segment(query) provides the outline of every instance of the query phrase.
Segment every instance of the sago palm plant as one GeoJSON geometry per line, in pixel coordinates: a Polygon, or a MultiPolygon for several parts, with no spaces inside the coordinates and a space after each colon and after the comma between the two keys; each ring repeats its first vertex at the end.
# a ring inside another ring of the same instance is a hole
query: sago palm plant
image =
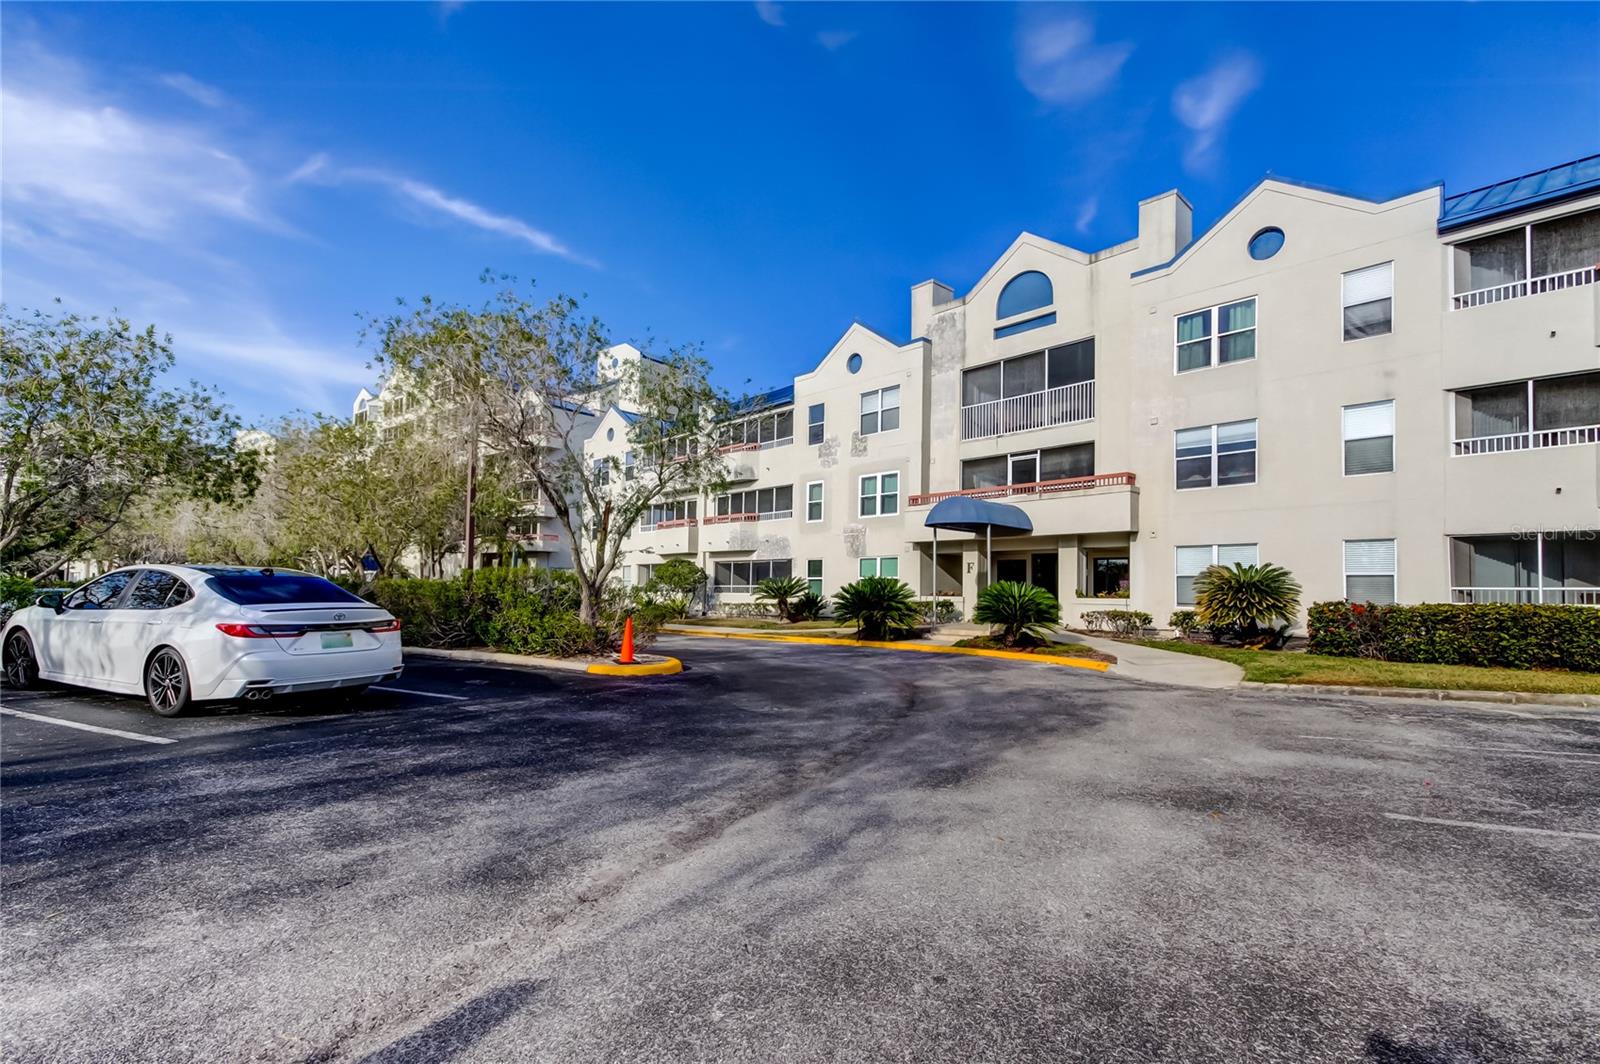
{"type": "Polygon", "coordinates": [[[787,621],[792,619],[790,615],[790,603],[805,593],[809,587],[806,581],[796,577],[773,577],[759,581],[755,589],[755,598],[757,602],[771,603],[781,619],[787,621]]]}
{"type": "Polygon", "coordinates": [[[1237,564],[1230,566],[1214,565],[1201,572],[1195,580],[1196,616],[1202,626],[1237,630],[1245,641],[1260,635],[1262,628],[1275,628],[1278,622],[1291,623],[1299,612],[1301,587],[1288,570],[1273,564],[1248,565],[1237,564]]]}
{"type": "Polygon", "coordinates": [[[979,595],[973,617],[975,621],[998,627],[1003,644],[1014,646],[1025,635],[1041,641],[1045,634],[1059,623],[1061,614],[1059,603],[1048,591],[1035,585],[1017,582],[1002,581],[987,586],[979,595]]]}
{"type": "Polygon", "coordinates": [[[834,596],[834,615],[842,620],[855,622],[858,627],[858,638],[882,641],[897,631],[915,627],[921,615],[911,588],[894,577],[864,577],[855,582],[844,586],[834,596]]]}

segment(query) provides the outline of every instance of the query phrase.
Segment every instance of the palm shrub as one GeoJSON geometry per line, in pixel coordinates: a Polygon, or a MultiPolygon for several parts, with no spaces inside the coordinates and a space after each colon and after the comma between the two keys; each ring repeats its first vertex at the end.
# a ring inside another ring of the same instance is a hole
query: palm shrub
{"type": "Polygon", "coordinates": [[[1269,634],[1282,636],[1299,612],[1301,588],[1288,569],[1268,563],[1257,565],[1235,564],[1231,566],[1214,565],[1201,572],[1195,580],[1196,616],[1202,626],[1237,632],[1242,642],[1260,642],[1265,627],[1269,634]]]}
{"type": "Polygon", "coordinates": [[[791,621],[806,621],[819,619],[827,607],[827,600],[822,596],[808,589],[802,594],[791,602],[789,606],[789,617],[791,621]]]}
{"type": "Polygon", "coordinates": [[[755,587],[755,598],[758,602],[772,603],[780,619],[787,621],[794,620],[790,615],[790,603],[808,590],[807,582],[797,577],[772,577],[760,581],[755,587]]]}
{"type": "Polygon", "coordinates": [[[834,596],[834,614],[842,620],[854,622],[858,627],[858,638],[883,641],[892,634],[915,626],[921,617],[912,589],[897,578],[872,576],[862,578],[841,588],[834,596]]]}
{"type": "Polygon", "coordinates": [[[1060,623],[1061,610],[1056,598],[1043,588],[1027,583],[1002,581],[989,585],[980,592],[973,615],[975,621],[997,627],[1002,643],[1014,647],[1023,636],[1042,642],[1045,634],[1060,623]]]}

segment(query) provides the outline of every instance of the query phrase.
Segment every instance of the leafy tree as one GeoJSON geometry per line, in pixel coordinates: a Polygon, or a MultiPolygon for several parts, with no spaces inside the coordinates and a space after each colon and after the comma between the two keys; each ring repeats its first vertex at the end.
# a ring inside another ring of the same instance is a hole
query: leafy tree
{"type": "Polygon", "coordinates": [[[773,604],[781,620],[790,621],[794,619],[791,615],[791,602],[808,591],[808,584],[805,580],[795,577],[771,577],[758,582],[755,589],[755,599],[759,602],[773,604]]]}
{"type": "Polygon", "coordinates": [[[657,565],[644,589],[645,594],[653,598],[685,598],[690,599],[699,594],[709,578],[706,571],[688,558],[672,558],[657,565]]]}
{"type": "Polygon", "coordinates": [[[500,456],[518,480],[531,481],[573,544],[573,565],[580,587],[579,615],[586,624],[598,625],[605,586],[618,566],[623,539],[654,500],[712,490],[723,482],[724,463],[713,443],[712,424],[728,404],[708,380],[709,365],[692,349],[675,349],[643,368],[602,364],[607,342],[601,323],[581,312],[578,301],[561,296],[537,306],[509,285],[476,308],[442,304],[425,297],[415,308],[371,321],[368,335],[378,344],[374,362],[384,370],[413,381],[427,394],[441,396],[441,415],[454,419],[459,439],[479,438],[490,453],[500,456]],[[616,457],[590,459],[583,448],[595,419],[616,403],[641,414],[627,431],[635,462],[629,472],[616,457]]]}
{"type": "Polygon", "coordinates": [[[1237,630],[1244,641],[1257,640],[1263,626],[1271,627],[1280,620],[1287,625],[1299,614],[1301,587],[1288,570],[1272,564],[1251,565],[1235,564],[1230,566],[1214,565],[1204,570],[1195,579],[1196,616],[1201,626],[1237,630]]]}
{"type": "Polygon", "coordinates": [[[1024,635],[1041,641],[1049,630],[1059,624],[1061,612],[1058,602],[1048,591],[1035,585],[1009,581],[1002,581],[987,586],[980,593],[973,615],[974,621],[1000,627],[1002,643],[1015,646],[1024,635]]]}
{"type": "Polygon", "coordinates": [[[897,578],[869,576],[841,588],[834,596],[834,613],[838,618],[857,623],[859,638],[883,641],[893,633],[913,627],[921,617],[912,589],[897,578]]]}
{"type": "Polygon", "coordinates": [[[71,558],[91,553],[143,503],[164,493],[222,504],[249,497],[257,486],[258,455],[251,448],[235,446],[240,424],[216,392],[194,384],[178,389],[160,387],[160,379],[174,364],[169,338],[150,326],[139,332],[125,319],[51,315],[41,311],[15,317],[0,307],[0,567],[26,574],[45,573],[71,558]]]}

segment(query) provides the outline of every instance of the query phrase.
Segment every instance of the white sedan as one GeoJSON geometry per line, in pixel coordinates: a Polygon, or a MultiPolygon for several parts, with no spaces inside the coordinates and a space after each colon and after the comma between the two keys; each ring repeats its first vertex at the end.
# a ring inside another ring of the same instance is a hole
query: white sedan
{"type": "Polygon", "coordinates": [[[47,592],[8,619],[0,643],[6,684],[17,689],[44,679],[146,697],[155,714],[175,717],[195,701],[266,698],[274,694],[337,689],[359,691],[374,682],[399,676],[402,666],[400,623],[390,613],[317,576],[293,570],[215,566],[146,565],[117,569],[69,592],[47,592]]]}

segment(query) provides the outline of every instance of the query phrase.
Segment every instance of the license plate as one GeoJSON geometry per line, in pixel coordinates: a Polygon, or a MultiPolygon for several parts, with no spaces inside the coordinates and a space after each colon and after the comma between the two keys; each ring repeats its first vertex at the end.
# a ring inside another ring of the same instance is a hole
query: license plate
{"type": "Polygon", "coordinates": [[[353,646],[351,634],[347,632],[327,632],[321,634],[321,649],[330,649],[349,648],[353,646]]]}

